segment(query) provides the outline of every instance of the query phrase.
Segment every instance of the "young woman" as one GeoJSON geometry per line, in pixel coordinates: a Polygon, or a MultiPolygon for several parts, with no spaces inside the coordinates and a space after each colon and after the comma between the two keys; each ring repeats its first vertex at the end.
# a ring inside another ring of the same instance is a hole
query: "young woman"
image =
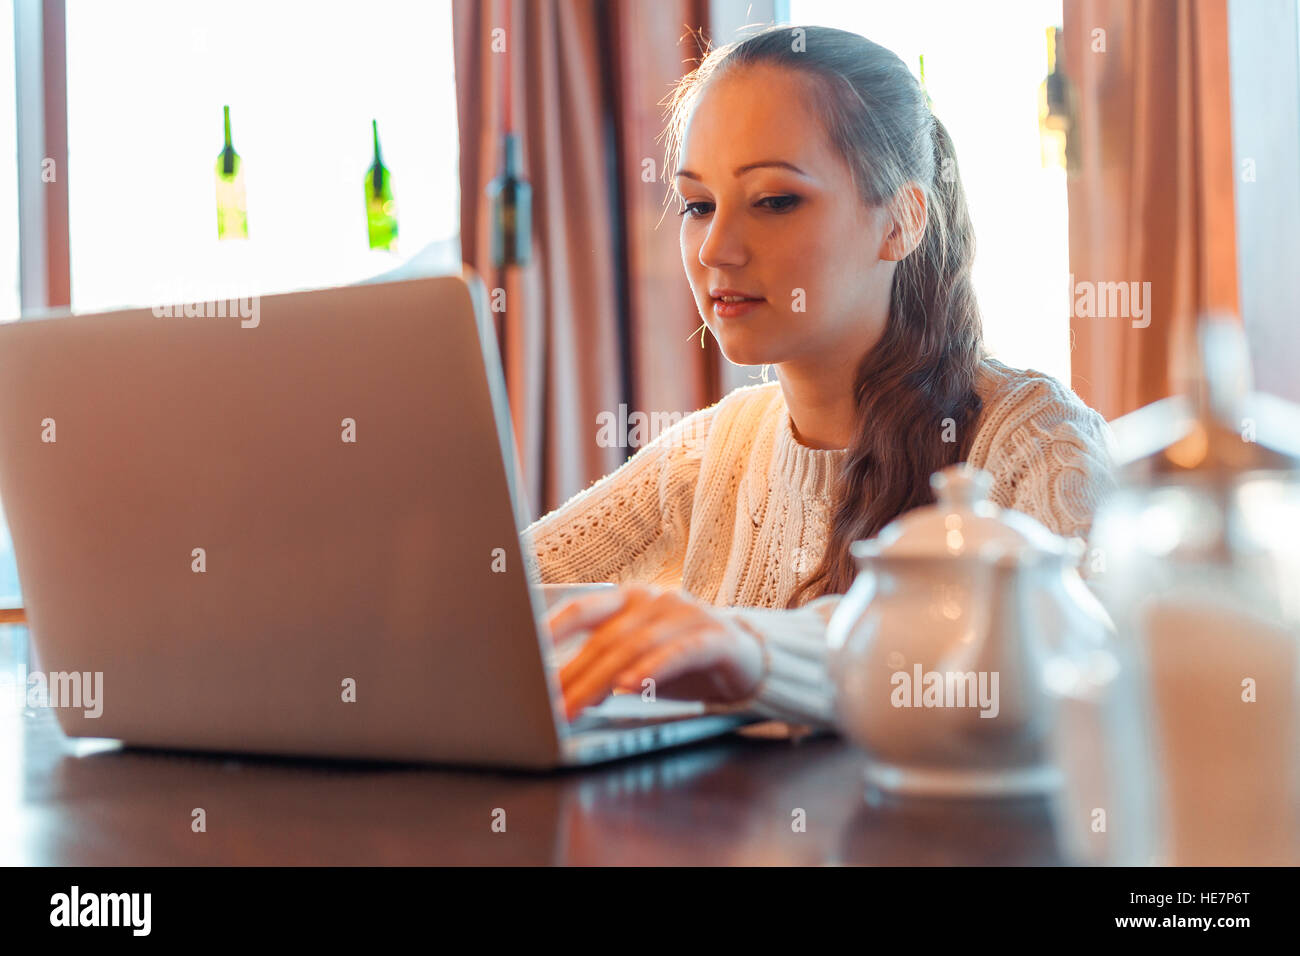
{"type": "Polygon", "coordinates": [[[1032,515],[1058,534],[1085,536],[1110,479],[1103,419],[1049,375],[1011,369],[985,356],[971,274],[975,242],[951,142],[911,73],[894,53],[855,34],[822,27],[775,27],[709,53],[671,96],[667,167],[682,216],[680,242],[685,270],[704,323],[734,364],[776,366],[777,381],[743,387],[677,423],[613,472],[524,530],[523,540],[536,577],[545,582],[617,582],[621,587],[581,596],[552,614],[555,639],[590,628],[589,641],[560,674],[569,715],[617,690],[640,690],[652,678],[657,696],[697,699],[798,723],[831,724],[831,693],[824,665],[825,625],[856,571],[848,547],[911,508],[933,501],[928,477],[948,465],[964,460],[994,475],[993,500],[1032,515]]]}

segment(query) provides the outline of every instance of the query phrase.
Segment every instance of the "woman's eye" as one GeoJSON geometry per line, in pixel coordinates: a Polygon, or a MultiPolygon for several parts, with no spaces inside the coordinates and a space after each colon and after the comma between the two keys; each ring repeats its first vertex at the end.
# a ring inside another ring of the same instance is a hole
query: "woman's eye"
{"type": "MultiPolygon", "coordinates": [[[[789,195],[766,197],[754,204],[775,212],[786,212],[795,207],[800,201],[799,196],[789,195]]],[[[679,210],[679,216],[688,215],[693,219],[698,219],[703,213],[697,215],[692,212],[696,207],[713,205],[706,202],[694,202],[685,204],[683,208],[679,210]]]]}

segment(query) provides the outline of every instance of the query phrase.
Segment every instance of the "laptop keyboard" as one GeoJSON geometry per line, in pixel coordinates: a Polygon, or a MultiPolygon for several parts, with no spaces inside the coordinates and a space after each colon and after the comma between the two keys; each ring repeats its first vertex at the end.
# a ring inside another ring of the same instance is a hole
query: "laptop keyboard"
{"type": "Polygon", "coordinates": [[[645,701],[639,693],[614,694],[600,703],[587,708],[569,723],[570,732],[577,733],[592,730],[605,730],[641,726],[651,723],[671,721],[701,716],[707,712],[704,703],[697,701],[664,700],[645,701]]]}

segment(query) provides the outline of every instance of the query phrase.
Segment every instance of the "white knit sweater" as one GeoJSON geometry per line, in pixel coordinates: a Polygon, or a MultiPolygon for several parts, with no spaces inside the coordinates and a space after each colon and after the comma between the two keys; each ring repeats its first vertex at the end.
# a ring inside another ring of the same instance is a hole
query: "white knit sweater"
{"type": "MultiPolygon", "coordinates": [[[[544,582],[641,582],[684,591],[733,615],[765,639],[771,668],[748,709],[769,718],[822,726],[833,726],[832,693],[825,666],[827,624],[842,595],[828,594],[789,611],[783,607],[796,586],[817,567],[827,543],[834,483],[847,451],[811,449],[795,440],[779,380],[735,389],[717,403],[683,418],[615,470],[526,528],[522,537],[533,580],[544,582]]],[[[994,475],[993,501],[1027,513],[1060,535],[1086,537],[1095,509],[1111,484],[1106,421],[1052,377],[989,361],[976,387],[985,403],[968,461],[994,475]]]]}

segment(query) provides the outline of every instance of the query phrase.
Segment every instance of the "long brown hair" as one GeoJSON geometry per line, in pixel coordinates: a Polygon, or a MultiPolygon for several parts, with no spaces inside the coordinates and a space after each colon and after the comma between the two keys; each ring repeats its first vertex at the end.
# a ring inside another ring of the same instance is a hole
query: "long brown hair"
{"type": "Polygon", "coordinates": [[[874,208],[887,203],[910,181],[922,186],[927,196],[927,223],[920,244],[895,267],[887,323],[880,341],[863,357],[854,379],[858,410],[855,432],[837,482],[828,544],[818,568],[796,588],[786,607],[797,607],[814,594],[845,593],[857,570],[848,547],[853,540],[872,537],[900,513],[935,500],[928,481],[933,472],[968,457],[982,403],[975,385],[985,355],[980,315],[970,276],[975,252],[974,234],[949,134],[928,107],[926,95],[899,56],[857,34],[821,26],[774,26],[708,52],[693,71],[679,81],[668,98],[667,171],[679,168],[688,113],[710,78],[750,65],[787,67],[808,80],[829,142],[847,162],[861,201],[874,208]]]}

